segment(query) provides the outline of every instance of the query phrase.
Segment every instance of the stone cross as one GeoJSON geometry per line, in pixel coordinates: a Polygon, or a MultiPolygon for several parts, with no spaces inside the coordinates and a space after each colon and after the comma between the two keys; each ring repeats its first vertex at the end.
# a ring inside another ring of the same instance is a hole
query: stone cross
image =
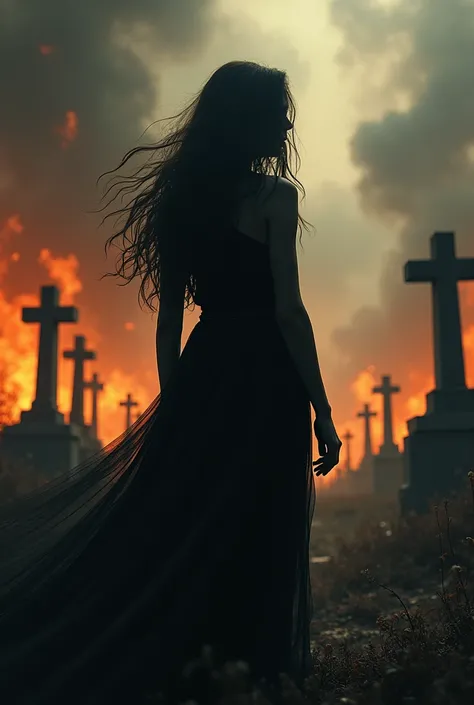
{"type": "Polygon", "coordinates": [[[131,411],[132,407],[138,406],[138,402],[132,400],[131,394],[128,394],[125,401],[120,402],[120,406],[126,407],[126,431],[131,425],[131,411]]]}
{"type": "Polygon", "coordinates": [[[348,473],[352,470],[351,463],[351,459],[350,450],[351,442],[354,437],[350,430],[347,430],[343,437],[342,437],[345,442],[346,448],[346,469],[348,473]]]}
{"type": "Polygon", "coordinates": [[[372,393],[381,394],[383,398],[383,443],[380,450],[390,451],[397,448],[393,440],[392,402],[391,401],[392,394],[398,393],[401,391],[399,386],[395,386],[391,384],[391,375],[383,375],[381,385],[373,387],[372,393]]]}
{"type": "Polygon", "coordinates": [[[370,418],[377,416],[377,412],[370,411],[369,404],[366,403],[362,412],[360,412],[356,415],[359,417],[364,418],[365,435],[364,446],[364,458],[368,458],[372,457],[373,453],[372,448],[371,433],[370,418]]]}
{"type": "Polygon", "coordinates": [[[96,360],[96,353],[91,350],[86,350],[85,341],[85,336],[75,336],[75,345],[74,349],[64,351],[62,356],[66,359],[72,359],[74,363],[73,383],[72,402],[70,414],[70,423],[74,423],[83,426],[85,425],[84,418],[84,362],[88,360],[96,360]]]}
{"type": "Polygon", "coordinates": [[[457,283],[461,281],[474,280],[474,258],[456,258],[454,236],[454,232],[435,232],[430,239],[431,260],[414,260],[406,262],[404,272],[405,282],[431,282],[432,288],[433,323],[436,390],[466,389],[458,290],[457,283]]]}
{"type": "Polygon", "coordinates": [[[26,307],[22,309],[22,321],[26,323],[40,323],[40,329],[35,398],[32,404],[31,413],[40,418],[54,418],[57,411],[57,376],[58,354],[58,327],[60,323],[75,323],[78,319],[78,311],[76,307],[72,306],[63,307],[59,305],[59,289],[55,286],[42,286],[41,291],[41,302],[39,307],[26,307]]]}
{"type": "Polygon", "coordinates": [[[98,376],[97,372],[92,375],[92,379],[84,383],[84,389],[90,389],[92,392],[92,419],[91,426],[92,432],[95,438],[98,438],[98,396],[99,392],[103,391],[104,387],[103,383],[99,382],[98,376]]]}

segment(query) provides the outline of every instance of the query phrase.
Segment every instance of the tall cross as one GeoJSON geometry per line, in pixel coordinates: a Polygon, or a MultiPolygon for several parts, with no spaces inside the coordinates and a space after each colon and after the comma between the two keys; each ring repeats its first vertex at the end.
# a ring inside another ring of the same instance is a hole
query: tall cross
{"type": "Polygon", "coordinates": [[[351,463],[351,459],[350,450],[351,442],[354,437],[350,430],[347,430],[343,437],[342,437],[345,442],[346,448],[346,469],[348,473],[352,470],[351,463]]]}
{"type": "Polygon", "coordinates": [[[365,434],[364,449],[364,458],[372,457],[373,453],[372,448],[371,433],[370,418],[377,416],[377,412],[370,411],[369,404],[365,403],[363,411],[358,413],[357,416],[364,419],[365,434]]]}
{"type": "Polygon", "coordinates": [[[92,392],[92,419],[91,426],[92,432],[95,438],[98,438],[98,395],[104,388],[103,383],[99,382],[98,375],[97,373],[94,373],[91,380],[84,382],[84,389],[90,389],[92,392]]]}
{"type": "Polygon", "coordinates": [[[436,389],[443,390],[466,389],[458,290],[457,282],[474,280],[474,258],[456,258],[454,232],[435,232],[430,239],[431,260],[414,260],[406,262],[404,272],[405,282],[430,282],[432,287],[433,327],[436,389]]]}
{"type": "Polygon", "coordinates": [[[72,402],[70,414],[70,423],[73,423],[84,426],[84,362],[88,360],[96,360],[96,355],[94,351],[86,349],[85,340],[85,336],[75,336],[75,344],[74,349],[64,351],[62,356],[66,359],[72,359],[74,363],[73,383],[72,402]]]}
{"type": "Polygon", "coordinates": [[[383,446],[386,450],[393,449],[395,446],[393,439],[392,404],[391,401],[392,394],[398,393],[401,391],[399,386],[395,386],[391,384],[391,375],[384,375],[382,378],[382,384],[378,386],[373,387],[372,392],[383,396],[383,446]]]}
{"type": "Polygon", "coordinates": [[[58,354],[58,327],[60,323],[75,323],[78,319],[78,310],[75,306],[59,307],[59,289],[55,286],[42,286],[41,290],[40,307],[26,307],[22,309],[22,321],[26,323],[40,323],[40,329],[35,398],[32,404],[31,411],[40,416],[47,416],[57,411],[57,376],[58,354]]]}
{"type": "Polygon", "coordinates": [[[125,401],[120,402],[120,406],[126,407],[126,431],[131,425],[131,411],[132,407],[138,406],[138,402],[132,400],[131,394],[128,394],[125,401]]]}

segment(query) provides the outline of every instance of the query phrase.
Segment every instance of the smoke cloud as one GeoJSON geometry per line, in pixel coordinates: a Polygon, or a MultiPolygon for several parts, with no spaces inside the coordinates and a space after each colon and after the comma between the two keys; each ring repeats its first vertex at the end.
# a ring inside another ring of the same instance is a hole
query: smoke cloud
{"type": "MultiPolygon", "coordinates": [[[[365,212],[399,229],[398,246],[387,256],[380,280],[380,305],[359,309],[349,324],[336,330],[332,340],[343,360],[337,372],[338,387],[334,404],[343,403],[344,391],[357,374],[370,367],[377,376],[390,373],[403,390],[398,413],[405,419],[414,413],[409,399],[428,388],[433,376],[430,289],[429,284],[404,284],[403,265],[410,258],[429,258],[429,238],[436,229],[456,231],[457,256],[474,256],[474,3],[470,0],[405,0],[378,4],[370,0],[330,0],[331,19],[342,33],[344,43],[337,60],[345,71],[356,72],[365,79],[358,84],[369,88],[355,97],[361,105],[366,100],[379,104],[380,117],[363,121],[357,126],[350,143],[351,160],[361,170],[357,188],[361,204],[365,212]]],[[[474,298],[471,284],[461,286],[468,381],[474,385],[474,349],[470,345],[474,320],[474,298]]]]}
{"type": "MultiPolygon", "coordinates": [[[[205,42],[214,0],[196,3],[191,0],[115,0],[71,2],[62,0],[24,1],[2,3],[0,27],[0,90],[2,97],[0,116],[0,220],[4,221],[12,212],[21,214],[30,251],[28,278],[30,282],[39,250],[43,247],[73,251],[95,280],[104,272],[103,237],[97,233],[87,212],[97,206],[100,193],[94,184],[100,173],[115,166],[126,150],[135,145],[143,129],[143,123],[154,119],[152,112],[156,104],[156,80],[133,50],[134,39],[152,47],[157,61],[184,58],[191,52],[199,52],[205,42]]],[[[26,285],[20,274],[15,286],[26,285]]]]}

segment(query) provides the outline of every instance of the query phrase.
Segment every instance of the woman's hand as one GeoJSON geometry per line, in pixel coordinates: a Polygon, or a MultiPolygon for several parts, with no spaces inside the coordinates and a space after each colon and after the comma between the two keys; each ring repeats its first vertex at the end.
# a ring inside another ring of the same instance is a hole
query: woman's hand
{"type": "Polygon", "coordinates": [[[327,475],[339,462],[340,451],[342,443],[338,436],[333,422],[331,416],[325,416],[323,417],[316,417],[314,424],[314,430],[316,438],[318,442],[318,451],[321,457],[317,461],[313,461],[313,469],[316,475],[327,475]]]}

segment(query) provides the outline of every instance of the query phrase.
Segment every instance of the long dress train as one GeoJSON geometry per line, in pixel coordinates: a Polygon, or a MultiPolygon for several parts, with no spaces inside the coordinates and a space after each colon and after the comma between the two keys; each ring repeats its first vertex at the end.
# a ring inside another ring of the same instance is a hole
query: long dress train
{"type": "Polygon", "coordinates": [[[312,467],[312,434],[308,396],[294,366],[274,317],[267,247],[235,231],[220,251],[214,247],[201,262],[200,304],[203,312],[188,340],[170,383],[128,431],[73,471],[25,497],[0,507],[0,702],[10,705],[103,705],[140,702],[140,693],[172,687],[186,662],[198,655],[203,644],[211,644],[219,664],[232,658],[248,661],[253,676],[272,679],[284,671],[300,683],[310,672],[311,587],[309,573],[309,537],[314,505],[314,479],[312,467]],[[234,302],[216,305],[224,254],[242,282],[234,302]]]}

